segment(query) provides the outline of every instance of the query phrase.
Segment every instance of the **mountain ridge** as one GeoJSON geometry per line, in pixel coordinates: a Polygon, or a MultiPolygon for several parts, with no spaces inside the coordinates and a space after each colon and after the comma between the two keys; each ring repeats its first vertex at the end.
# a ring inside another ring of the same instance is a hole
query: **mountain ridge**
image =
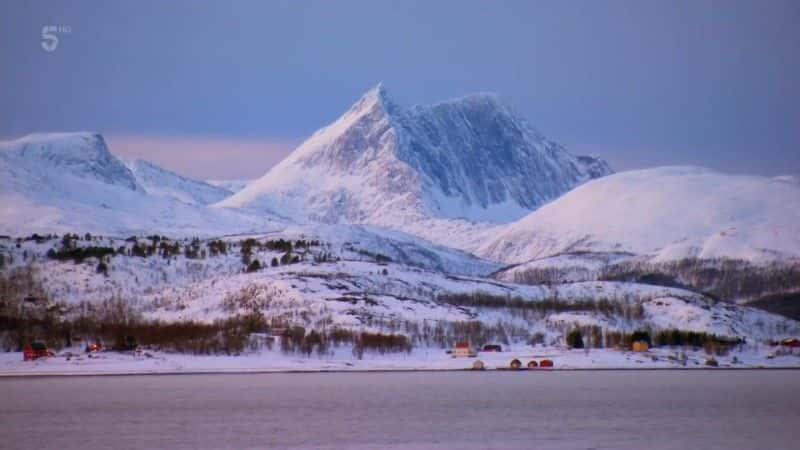
{"type": "Polygon", "coordinates": [[[336,120],[314,133],[284,160],[242,190],[215,205],[222,208],[243,208],[288,211],[296,220],[371,224],[406,231],[441,244],[446,238],[444,230],[455,227],[484,228],[485,224],[509,222],[589,179],[610,173],[611,169],[605,162],[591,157],[580,159],[541,135],[496,95],[480,94],[404,110],[389,97],[383,85],[379,84],[365,93],[336,120]]]}
{"type": "Polygon", "coordinates": [[[124,163],[131,171],[139,184],[148,194],[171,197],[188,204],[207,205],[217,202],[233,194],[231,190],[221,186],[215,186],[205,181],[189,178],[167,169],[161,167],[149,161],[141,159],[125,159],[124,163]]]}
{"type": "Polygon", "coordinates": [[[147,177],[138,178],[125,162],[111,152],[101,134],[88,132],[70,133],[37,133],[12,141],[0,142],[0,230],[6,234],[26,235],[32,232],[71,232],[78,230],[108,234],[167,232],[178,230],[189,235],[204,235],[256,229],[265,230],[275,226],[273,218],[265,214],[256,216],[242,212],[209,210],[198,198],[217,189],[200,181],[191,180],[149,163],[131,165],[157,175],[155,183],[147,177]]]}

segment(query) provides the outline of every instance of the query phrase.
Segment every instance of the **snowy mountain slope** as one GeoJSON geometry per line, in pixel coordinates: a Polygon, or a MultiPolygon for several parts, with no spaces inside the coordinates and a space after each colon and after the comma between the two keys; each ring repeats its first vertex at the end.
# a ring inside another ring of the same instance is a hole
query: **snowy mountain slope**
{"type": "Polygon", "coordinates": [[[224,189],[228,191],[232,194],[240,191],[246,187],[252,180],[243,179],[239,180],[205,180],[205,183],[214,186],[224,189]]]}
{"type": "Polygon", "coordinates": [[[621,261],[630,260],[634,255],[627,253],[577,252],[573,253],[564,253],[553,256],[535,259],[519,264],[514,264],[505,267],[492,274],[493,278],[509,282],[525,284],[542,284],[576,282],[597,280],[600,276],[602,269],[621,261]]]}
{"type": "Polygon", "coordinates": [[[480,246],[477,255],[509,263],[519,263],[569,252],[624,252],[649,256],[653,262],[692,258],[731,258],[757,262],[800,257],[800,188],[792,183],[755,176],[735,176],[695,167],[664,167],[620,173],[586,183],[541,208],[519,221],[500,228],[496,237],[480,246]]]}
{"type": "Polygon", "coordinates": [[[561,330],[588,325],[597,325],[605,329],[631,331],[639,327],[657,330],[678,329],[760,341],[771,337],[800,331],[797,322],[751,308],[721,303],[715,304],[706,298],[683,290],[626,283],[592,282],[557,285],[550,287],[487,283],[482,279],[446,278],[440,274],[390,265],[387,275],[376,275],[380,268],[369,263],[344,262],[334,265],[305,265],[285,267],[256,274],[243,274],[207,280],[145,296],[144,304],[155,298],[168,299],[152,316],[168,320],[210,320],[226,316],[221,300],[232,293],[253,292],[268,304],[268,313],[277,317],[307,316],[305,327],[320,322],[353,329],[386,330],[382,327],[390,322],[404,323],[480,321],[487,325],[505,324],[522,330],[526,338],[535,331],[556,334],[561,330]],[[583,301],[588,298],[599,298],[631,307],[639,302],[642,306],[642,317],[633,320],[591,311],[546,313],[538,317],[516,317],[512,312],[499,309],[458,306],[437,300],[439,294],[472,294],[477,292],[493,295],[518,297],[533,303],[555,298],[567,303],[583,301]]]}
{"type": "Polygon", "coordinates": [[[216,205],[225,208],[245,208],[286,212],[299,220],[315,220],[329,223],[346,222],[371,224],[407,231],[440,243],[450,239],[454,228],[478,231],[487,227],[472,222],[502,223],[517,219],[536,207],[587,180],[610,173],[606,163],[593,158],[573,156],[535,131],[509,107],[491,95],[476,95],[429,106],[419,106],[406,110],[395,105],[380,85],[368,92],[335,122],[315,133],[283,161],[244,189],[216,205]]]}
{"type": "Polygon", "coordinates": [[[207,205],[217,202],[233,194],[233,192],[223,187],[214,186],[208,183],[184,177],[171,171],[164,169],[144,160],[135,159],[124,162],[130,170],[139,184],[149,195],[171,197],[188,204],[207,205]]]}
{"type": "MultiPolygon", "coordinates": [[[[538,332],[556,336],[576,327],[597,325],[606,330],[630,331],[642,327],[654,330],[675,329],[710,333],[730,337],[746,337],[751,343],[800,333],[798,322],[751,308],[717,302],[696,293],[673,288],[616,282],[588,282],[533,286],[518,285],[482,278],[451,275],[398,263],[361,259],[359,253],[325,242],[309,247],[300,263],[265,268],[252,273],[244,273],[239,250],[240,239],[227,238],[227,253],[212,255],[205,241],[200,247],[207,256],[189,259],[181,252],[168,258],[156,254],[148,257],[115,255],[107,259],[109,275],[98,274],[94,257],[80,264],[46,258],[47,250],[61,244],[58,240],[44,242],[26,241],[19,248],[0,238],[0,251],[13,256],[15,268],[31,263],[43,277],[46,290],[53,299],[75,305],[83,301],[96,304],[115,294],[149,317],[169,321],[196,320],[206,322],[248,311],[231,306],[231,298],[242,304],[257,305],[266,318],[282,320],[311,329],[334,326],[357,330],[393,331],[412,335],[425,327],[477,320],[487,327],[500,327],[511,341],[526,344],[532,334],[538,332]],[[518,306],[514,308],[479,306],[443,300],[441,296],[450,294],[478,295],[534,303],[548,301],[551,306],[526,312],[518,306]],[[312,256],[332,252],[333,260],[318,263],[312,256]],[[591,306],[556,309],[553,302],[591,306]]],[[[76,245],[131,246],[131,242],[94,236],[91,242],[79,240],[76,245]]],[[[254,251],[253,257],[266,261],[282,252],[262,248],[254,251]]],[[[257,240],[276,239],[278,235],[270,235],[257,240]]],[[[149,245],[148,239],[140,239],[140,244],[149,245]]]]}
{"type": "MultiPolygon", "coordinates": [[[[47,133],[33,134],[14,141],[0,142],[0,162],[5,170],[9,171],[15,178],[38,177],[43,182],[42,191],[57,190],[58,186],[48,183],[43,175],[52,173],[90,180],[134,191],[143,192],[134,175],[125,164],[109,152],[105,141],[100,134],[80,132],[82,133],[47,133]]],[[[64,194],[74,195],[73,191],[64,194]]]]}
{"type": "Polygon", "coordinates": [[[101,135],[90,133],[35,134],[15,141],[0,143],[0,234],[27,235],[33,232],[41,233],[74,231],[112,234],[151,233],[180,233],[184,235],[202,235],[274,229],[280,225],[275,219],[263,214],[255,215],[240,211],[210,209],[200,205],[190,205],[174,198],[148,194],[146,189],[127,166],[109,151],[101,135]]]}
{"type": "Polygon", "coordinates": [[[351,259],[366,260],[381,259],[400,264],[443,273],[473,276],[486,276],[500,268],[500,264],[478,258],[468,253],[435,244],[415,236],[404,233],[373,226],[342,224],[314,224],[289,226],[277,233],[270,233],[271,238],[282,237],[286,239],[308,239],[324,241],[330,249],[351,259]]]}

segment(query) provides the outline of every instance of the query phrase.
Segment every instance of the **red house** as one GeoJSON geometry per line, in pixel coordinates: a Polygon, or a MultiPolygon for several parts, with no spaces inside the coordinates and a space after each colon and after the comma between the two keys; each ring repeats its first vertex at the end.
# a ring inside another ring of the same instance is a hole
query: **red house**
{"type": "Polygon", "coordinates": [[[781,345],[784,346],[792,348],[800,348],[800,339],[796,338],[788,338],[781,341],[781,345]]]}
{"type": "Polygon", "coordinates": [[[477,353],[473,350],[468,342],[457,342],[454,349],[452,352],[452,357],[475,357],[477,353]]]}
{"type": "Polygon", "coordinates": [[[29,344],[26,344],[23,349],[23,357],[24,361],[29,361],[44,357],[51,356],[55,354],[49,350],[45,344],[41,342],[36,341],[29,344]]]}

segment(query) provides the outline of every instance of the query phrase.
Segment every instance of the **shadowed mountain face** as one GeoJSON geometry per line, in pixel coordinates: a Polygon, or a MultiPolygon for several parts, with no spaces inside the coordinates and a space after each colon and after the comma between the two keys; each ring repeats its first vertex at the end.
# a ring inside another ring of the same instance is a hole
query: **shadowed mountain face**
{"type": "Polygon", "coordinates": [[[380,85],[368,92],[335,122],[317,132],[302,144],[285,160],[240,192],[218,204],[223,207],[243,207],[288,211],[295,217],[332,222],[369,223],[414,232],[420,221],[464,219],[471,222],[504,223],[518,219],[537,207],[588,180],[612,173],[606,162],[590,157],[576,157],[532,128],[507,105],[493,95],[480,94],[432,105],[404,109],[395,104],[380,85]]]}
{"type": "Polygon", "coordinates": [[[557,144],[548,140],[532,128],[510,108],[493,95],[480,94],[430,106],[415,107],[397,120],[401,144],[397,152],[398,158],[409,164],[425,177],[425,181],[430,189],[438,189],[447,197],[460,199],[464,204],[485,209],[495,205],[509,202],[525,209],[533,209],[591,178],[608,175],[611,171],[605,162],[589,157],[575,157],[557,144]]]}

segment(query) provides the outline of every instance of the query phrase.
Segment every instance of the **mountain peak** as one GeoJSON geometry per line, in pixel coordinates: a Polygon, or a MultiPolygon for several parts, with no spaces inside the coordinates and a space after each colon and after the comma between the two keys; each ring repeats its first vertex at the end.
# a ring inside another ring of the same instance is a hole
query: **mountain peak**
{"type": "Polygon", "coordinates": [[[407,109],[394,105],[382,83],[369,90],[339,118],[307,139],[288,157],[246,188],[221,202],[217,206],[292,210],[291,216],[334,223],[342,221],[391,227],[435,239],[425,227],[425,218],[464,220],[483,223],[505,223],[524,216],[537,207],[590,179],[606,175],[612,171],[603,161],[590,158],[578,158],[532,129],[520,114],[495,94],[475,94],[427,106],[417,106],[407,109]]]}
{"type": "Polygon", "coordinates": [[[105,140],[101,134],[94,132],[82,131],[80,132],[66,132],[32,133],[15,140],[0,142],[0,148],[7,149],[26,148],[30,151],[40,148],[54,145],[63,148],[83,149],[96,148],[100,151],[106,148],[105,140]]]}
{"type": "Polygon", "coordinates": [[[65,133],[34,133],[15,140],[0,143],[0,147],[4,152],[5,158],[18,161],[18,164],[53,168],[63,173],[85,178],[89,177],[110,184],[121,185],[130,190],[142,190],[125,164],[111,153],[102,135],[94,132],[67,132],[65,133]]]}
{"type": "Polygon", "coordinates": [[[378,84],[365,92],[349,109],[345,116],[360,116],[376,110],[389,114],[399,111],[397,105],[391,100],[383,83],[379,82],[378,84]]]}
{"type": "Polygon", "coordinates": [[[376,85],[369,89],[363,96],[366,97],[371,97],[382,100],[387,98],[387,92],[383,82],[381,81],[376,85]]]}

